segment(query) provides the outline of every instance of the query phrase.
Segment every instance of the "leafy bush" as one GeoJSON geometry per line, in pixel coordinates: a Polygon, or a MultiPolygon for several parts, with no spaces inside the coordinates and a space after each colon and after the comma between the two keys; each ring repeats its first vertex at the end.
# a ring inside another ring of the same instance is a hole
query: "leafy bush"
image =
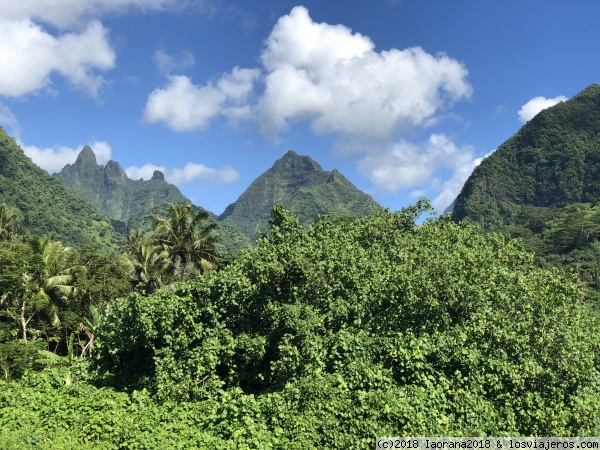
{"type": "Polygon", "coordinates": [[[501,235],[481,234],[475,225],[455,224],[445,218],[428,220],[418,227],[415,220],[429,208],[425,201],[397,213],[384,212],[350,222],[324,218],[306,229],[298,224],[298,219],[277,206],[272,210],[271,233],[260,240],[258,247],[218,272],[185,284],[173,292],[159,292],[147,297],[133,295],[114,304],[99,332],[96,369],[118,388],[150,390],[161,401],[194,400],[238,411],[237,423],[253,418],[252,431],[262,430],[292,445],[316,447],[341,440],[354,447],[370,447],[376,434],[410,435],[521,434],[552,435],[594,434],[599,432],[598,323],[581,302],[576,284],[558,272],[539,269],[517,243],[501,235]]]}

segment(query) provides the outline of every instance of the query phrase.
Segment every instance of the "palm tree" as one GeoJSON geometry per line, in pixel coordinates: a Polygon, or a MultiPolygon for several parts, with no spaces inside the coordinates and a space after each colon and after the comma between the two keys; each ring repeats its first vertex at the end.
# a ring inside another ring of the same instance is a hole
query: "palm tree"
{"type": "Polygon", "coordinates": [[[125,253],[123,259],[130,272],[130,280],[134,288],[139,291],[146,294],[150,294],[160,287],[163,281],[163,276],[169,272],[171,267],[171,262],[168,252],[161,246],[156,243],[152,236],[144,236],[137,230],[133,230],[130,234],[125,249],[125,253]]]}
{"type": "Polygon", "coordinates": [[[186,266],[191,263],[203,272],[216,268],[218,263],[221,259],[216,249],[216,245],[220,240],[215,231],[218,226],[216,222],[202,225],[209,217],[208,211],[201,210],[192,216],[192,204],[172,204],[169,208],[169,218],[156,217],[153,222],[156,242],[166,250],[172,262],[184,278],[186,266]]]}
{"type": "Polygon", "coordinates": [[[21,233],[21,224],[19,220],[19,212],[17,208],[9,207],[5,202],[0,205],[0,241],[7,241],[12,239],[17,236],[21,233]]]}
{"type": "Polygon", "coordinates": [[[60,318],[58,314],[59,308],[59,304],[68,298],[73,296],[77,291],[73,284],[75,279],[74,275],[78,268],[77,266],[70,266],[71,249],[68,247],[64,247],[62,243],[58,241],[52,241],[48,238],[41,238],[35,237],[30,240],[30,244],[34,251],[40,256],[43,263],[41,271],[35,275],[37,279],[37,292],[33,293],[46,304],[49,306],[52,317],[52,325],[56,326],[60,326],[60,318]]]}

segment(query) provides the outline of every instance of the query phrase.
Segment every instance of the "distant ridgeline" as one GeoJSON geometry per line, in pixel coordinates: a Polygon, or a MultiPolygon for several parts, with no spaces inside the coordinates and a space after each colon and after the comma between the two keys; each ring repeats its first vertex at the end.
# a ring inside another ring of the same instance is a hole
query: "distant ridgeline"
{"type": "Polygon", "coordinates": [[[517,133],[481,162],[468,179],[455,201],[453,216],[455,221],[466,220],[480,223],[487,230],[501,231],[523,239],[526,249],[535,251],[542,263],[570,266],[579,272],[597,294],[600,288],[600,175],[600,85],[593,84],[569,100],[542,111],[522,127],[517,133]]]}
{"type": "Polygon", "coordinates": [[[117,162],[111,160],[104,166],[98,164],[94,152],[90,147],[86,146],[79,154],[74,164],[67,164],[60,172],[54,175],[83,198],[95,206],[112,221],[115,228],[122,232],[126,231],[129,220],[165,203],[170,202],[178,203],[190,201],[183,196],[177,187],[165,181],[162,172],[155,171],[151,180],[131,180],[117,162]]]}
{"type": "Polygon", "coordinates": [[[122,238],[105,218],[91,205],[31,161],[22,149],[0,128],[0,203],[6,203],[10,206],[18,208],[28,221],[27,229],[30,233],[40,236],[47,236],[54,240],[61,240],[65,245],[76,246],[93,245],[106,249],[116,249],[122,242],[122,238]]]}
{"type": "MultiPolygon", "coordinates": [[[[326,171],[308,156],[301,156],[289,150],[283,157],[275,162],[273,166],[253,182],[234,204],[229,205],[221,217],[209,212],[212,220],[218,220],[225,250],[236,250],[250,247],[259,235],[258,231],[267,231],[271,207],[279,203],[299,216],[303,224],[311,223],[320,215],[333,214],[349,217],[359,217],[377,211],[380,207],[371,197],[357,189],[338,170],[326,171]]],[[[161,171],[155,171],[151,180],[130,180],[117,161],[110,161],[104,166],[98,164],[92,149],[86,146],[80,153],[74,164],[65,166],[56,177],[112,220],[113,226],[123,234],[128,229],[139,228],[147,231],[155,215],[166,215],[169,203],[191,202],[174,185],[167,183],[161,171]]]]}
{"type": "Polygon", "coordinates": [[[275,162],[271,168],[254,180],[235,202],[229,205],[218,218],[221,223],[236,226],[254,242],[259,231],[267,231],[271,207],[276,204],[280,204],[285,208],[298,215],[302,224],[307,224],[315,221],[319,215],[333,214],[341,216],[360,217],[375,212],[381,208],[371,197],[358,189],[337,170],[324,171],[319,164],[309,157],[299,155],[293,151],[288,151],[284,156],[275,162]]]}

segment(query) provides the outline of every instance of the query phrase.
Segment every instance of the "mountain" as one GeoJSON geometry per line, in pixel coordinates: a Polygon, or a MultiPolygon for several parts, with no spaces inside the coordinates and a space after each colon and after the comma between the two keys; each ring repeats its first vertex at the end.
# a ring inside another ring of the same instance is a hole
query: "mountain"
{"type": "Polygon", "coordinates": [[[600,85],[593,84],[569,100],[542,111],[522,127],[517,133],[481,162],[468,179],[455,202],[453,216],[455,220],[468,219],[480,223],[488,228],[517,223],[522,206],[541,207],[564,207],[571,204],[596,202],[600,197],[600,85]]]}
{"type": "Polygon", "coordinates": [[[190,202],[187,198],[183,196],[177,187],[165,181],[162,172],[155,171],[151,180],[131,180],[117,162],[111,160],[104,166],[98,164],[94,153],[90,146],[85,146],[79,154],[74,164],[67,164],[59,173],[54,175],[83,198],[95,206],[100,211],[112,220],[126,224],[131,218],[145,213],[152,208],[157,207],[167,202],[190,202]]]}
{"type": "Polygon", "coordinates": [[[54,240],[61,240],[64,244],[73,246],[94,245],[105,249],[116,248],[123,239],[117,234],[109,222],[90,204],[82,199],[56,179],[37,166],[24,154],[22,149],[0,128],[0,202],[18,208],[28,220],[28,230],[33,234],[40,236],[47,236],[54,240]]]}
{"type": "MultiPolygon", "coordinates": [[[[128,229],[138,228],[143,231],[150,231],[153,218],[159,216],[168,217],[168,204],[173,203],[192,203],[179,190],[176,186],[166,182],[163,173],[156,170],[150,180],[131,180],[117,162],[111,160],[104,166],[98,164],[93,150],[87,145],[79,154],[74,164],[67,164],[59,173],[54,175],[81,197],[94,205],[111,220],[113,225],[120,233],[125,234],[128,229]]],[[[224,224],[219,228],[223,240],[222,251],[232,251],[250,247],[252,242],[233,225],[224,224]]],[[[217,221],[217,216],[209,211],[210,221],[217,221]]],[[[194,213],[202,209],[194,205],[194,213]]]]}
{"type": "Polygon", "coordinates": [[[467,220],[480,223],[486,230],[504,233],[514,238],[520,238],[526,250],[533,252],[538,263],[543,266],[554,266],[566,268],[577,274],[578,281],[582,287],[582,299],[600,306],[600,85],[595,84],[587,88],[569,100],[542,111],[522,127],[518,132],[483,161],[472,173],[455,202],[453,216],[454,221],[467,220]]]}
{"type": "Polygon", "coordinates": [[[219,221],[224,224],[236,225],[251,239],[256,239],[258,231],[267,231],[271,207],[276,204],[280,204],[299,216],[301,223],[306,224],[315,221],[319,214],[334,214],[344,216],[363,216],[381,209],[372,197],[359,190],[335,169],[331,172],[323,170],[320,165],[309,157],[299,155],[293,151],[288,151],[284,156],[275,162],[273,166],[255,180],[251,184],[234,203],[230,204],[219,217],[219,221]]]}

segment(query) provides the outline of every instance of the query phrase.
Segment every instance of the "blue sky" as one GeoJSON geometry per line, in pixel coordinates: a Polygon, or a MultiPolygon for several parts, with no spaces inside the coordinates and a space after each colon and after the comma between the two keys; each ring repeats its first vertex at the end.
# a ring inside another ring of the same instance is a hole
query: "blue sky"
{"type": "Polygon", "coordinates": [[[38,165],[52,173],[74,160],[83,145],[90,144],[103,164],[110,158],[118,161],[132,178],[149,178],[157,167],[197,204],[219,214],[253,181],[289,149],[313,157],[325,170],[339,169],[359,188],[373,195],[380,204],[395,211],[425,195],[442,211],[457,194],[475,165],[543,108],[569,98],[600,79],[600,3],[596,0],[561,1],[399,0],[307,1],[300,3],[285,0],[239,1],[217,0],[0,0],[0,123],[38,165]]]}

